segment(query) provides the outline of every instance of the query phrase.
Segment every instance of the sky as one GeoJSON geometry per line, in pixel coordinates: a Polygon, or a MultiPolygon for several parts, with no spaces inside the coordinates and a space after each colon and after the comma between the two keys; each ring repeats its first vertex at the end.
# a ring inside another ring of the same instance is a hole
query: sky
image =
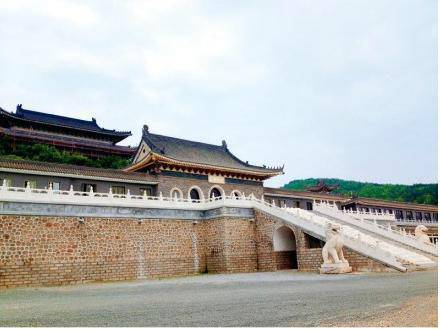
{"type": "Polygon", "coordinates": [[[29,1],[0,1],[0,107],[13,112],[19,102],[27,109],[86,119],[95,118],[103,128],[132,131],[132,136],[121,144],[138,146],[143,125],[148,124],[150,132],[220,145],[226,139],[229,150],[243,160],[258,165],[285,166],[285,174],[267,181],[266,186],[280,186],[294,179],[314,177],[327,177],[383,183],[432,183],[437,181],[437,5],[435,0],[362,0],[184,1],[171,0],[151,1],[81,1],[51,0],[29,1]]]}

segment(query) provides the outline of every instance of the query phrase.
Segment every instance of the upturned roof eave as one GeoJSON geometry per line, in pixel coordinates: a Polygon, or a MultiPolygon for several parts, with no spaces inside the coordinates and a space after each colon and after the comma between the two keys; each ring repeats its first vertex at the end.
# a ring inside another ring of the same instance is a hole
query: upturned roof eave
{"type": "Polygon", "coordinates": [[[264,177],[271,177],[282,174],[284,173],[280,171],[257,171],[235,168],[219,166],[215,166],[211,165],[185,161],[180,160],[169,157],[159,154],[155,152],[151,152],[148,156],[139,162],[128,167],[123,170],[130,171],[137,170],[142,168],[154,162],[166,163],[188,167],[196,167],[200,169],[204,169],[220,171],[229,172],[239,173],[264,177]]]}
{"type": "Polygon", "coordinates": [[[13,113],[8,112],[1,108],[0,109],[0,113],[19,121],[25,121],[48,125],[56,127],[60,127],[82,131],[92,133],[102,134],[120,137],[125,137],[121,139],[121,140],[128,137],[132,135],[131,131],[126,132],[122,131],[115,131],[99,127],[97,124],[97,126],[99,130],[95,130],[76,127],[60,124],[55,124],[48,122],[22,118],[13,113]]]}

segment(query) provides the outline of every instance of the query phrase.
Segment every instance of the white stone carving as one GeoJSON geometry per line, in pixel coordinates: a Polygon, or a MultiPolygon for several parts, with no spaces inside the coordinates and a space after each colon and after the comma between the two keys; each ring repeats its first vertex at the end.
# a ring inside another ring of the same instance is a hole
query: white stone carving
{"type": "Polygon", "coordinates": [[[322,250],[322,254],[324,263],[322,265],[320,269],[320,273],[325,274],[332,274],[347,273],[352,271],[352,269],[349,265],[347,260],[344,258],[343,249],[343,240],[340,233],[341,228],[339,224],[331,222],[327,224],[326,229],[326,242],[322,250]]]}
{"type": "Polygon", "coordinates": [[[429,236],[425,233],[429,230],[428,229],[426,226],[422,225],[418,225],[415,229],[415,236],[418,240],[419,241],[426,244],[431,244],[431,243],[429,236]]]}

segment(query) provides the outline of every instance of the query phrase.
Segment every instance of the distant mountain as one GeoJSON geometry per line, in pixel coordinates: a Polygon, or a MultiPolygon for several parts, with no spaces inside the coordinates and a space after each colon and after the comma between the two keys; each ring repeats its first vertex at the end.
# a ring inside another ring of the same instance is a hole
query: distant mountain
{"type": "Polygon", "coordinates": [[[344,180],[332,178],[310,178],[304,179],[294,180],[283,186],[285,188],[295,190],[304,191],[307,187],[316,185],[319,180],[323,179],[327,185],[339,184],[340,187],[332,192],[332,194],[338,194],[350,197],[352,195],[356,196],[382,199],[387,200],[418,203],[423,204],[429,204],[436,205],[438,197],[438,184],[416,184],[412,185],[390,184],[382,184],[344,180]]]}

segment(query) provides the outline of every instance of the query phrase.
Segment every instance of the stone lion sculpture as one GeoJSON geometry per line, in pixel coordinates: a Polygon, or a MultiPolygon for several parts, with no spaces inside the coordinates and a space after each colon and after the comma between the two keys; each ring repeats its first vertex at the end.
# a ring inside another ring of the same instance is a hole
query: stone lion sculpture
{"type": "Polygon", "coordinates": [[[334,264],[347,263],[347,261],[344,257],[343,250],[343,243],[342,239],[340,235],[340,225],[333,223],[328,223],[326,230],[326,242],[322,250],[322,256],[325,264],[334,264]]]}
{"type": "Polygon", "coordinates": [[[428,229],[426,226],[422,225],[418,225],[415,229],[415,236],[417,239],[419,241],[426,244],[431,244],[431,243],[429,236],[425,233],[429,230],[428,229]]]}

